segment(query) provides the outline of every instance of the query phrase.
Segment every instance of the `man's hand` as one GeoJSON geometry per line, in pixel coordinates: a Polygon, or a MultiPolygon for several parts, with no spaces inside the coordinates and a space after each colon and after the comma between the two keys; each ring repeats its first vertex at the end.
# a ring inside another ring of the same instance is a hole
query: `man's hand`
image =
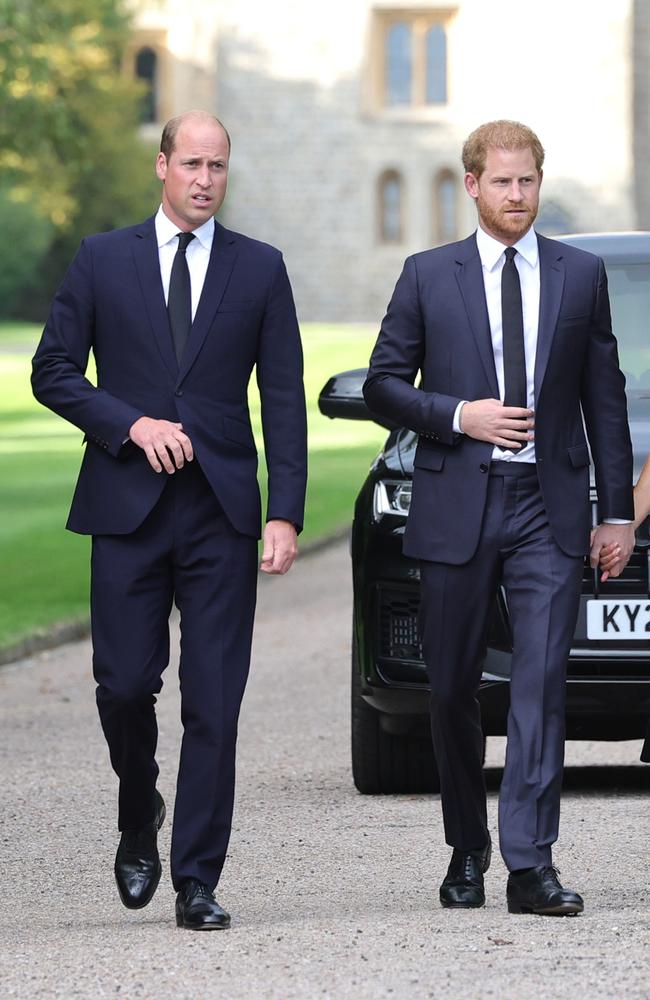
{"type": "Polygon", "coordinates": [[[618,577],[627,564],[634,547],[635,537],[633,524],[614,524],[602,523],[592,531],[591,538],[590,565],[595,569],[601,563],[601,582],[605,582],[610,577],[618,577]]]}
{"type": "Polygon", "coordinates": [[[527,442],[533,440],[534,414],[532,410],[526,408],[505,406],[498,399],[483,399],[464,403],[460,413],[460,427],[462,432],[475,439],[488,442],[508,450],[519,450],[527,442]]]}
{"type": "Polygon", "coordinates": [[[132,425],[129,432],[130,439],[139,447],[143,449],[151,466],[159,474],[163,469],[170,474],[183,467],[186,461],[193,461],[193,449],[189,437],[183,432],[181,423],[175,423],[162,419],[156,419],[143,416],[132,425]]]}
{"type": "Polygon", "coordinates": [[[272,575],[285,574],[291,567],[297,555],[297,534],[295,526],[289,521],[278,519],[267,521],[264,532],[264,547],[260,567],[261,571],[272,575]]]}

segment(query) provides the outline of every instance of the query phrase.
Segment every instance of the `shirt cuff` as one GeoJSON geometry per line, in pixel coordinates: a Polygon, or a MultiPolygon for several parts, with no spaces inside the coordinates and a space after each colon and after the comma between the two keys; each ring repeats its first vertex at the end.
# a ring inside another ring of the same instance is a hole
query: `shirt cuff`
{"type": "Polygon", "coordinates": [[[462,399],[457,406],[454,413],[453,419],[453,423],[452,428],[454,433],[459,434],[463,433],[460,426],[460,417],[462,408],[467,401],[462,399]]]}
{"type": "Polygon", "coordinates": [[[609,524],[632,524],[633,522],[632,520],[613,518],[604,518],[602,523],[609,524]]]}

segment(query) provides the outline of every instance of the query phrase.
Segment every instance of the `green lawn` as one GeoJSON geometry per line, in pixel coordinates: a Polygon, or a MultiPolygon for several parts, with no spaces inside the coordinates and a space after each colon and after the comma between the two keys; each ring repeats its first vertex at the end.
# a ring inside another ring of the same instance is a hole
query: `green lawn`
{"type": "MultiPolygon", "coordinates": [[[[38,405],[32,398],[29,384],[30,358],[41,330],[28,324],[0,324],[0,624],[0,649],[51,623],[85,618],[88,605],[88,539],[63,530],[82,451],[80,432],[38,405]]],[[[316,541],[350,522],[354,498],[368,464],[386,434],[371,423],[326,420],[317,410],[317,394],[330,373],[365,365],[377,332],[373,326],[307,325],[303,327],[310,441],[310,479],[303,544],[316,541]]],[[[253,395],[251,407],[255,431],[261,441],[258,400],[253,395]]]]}

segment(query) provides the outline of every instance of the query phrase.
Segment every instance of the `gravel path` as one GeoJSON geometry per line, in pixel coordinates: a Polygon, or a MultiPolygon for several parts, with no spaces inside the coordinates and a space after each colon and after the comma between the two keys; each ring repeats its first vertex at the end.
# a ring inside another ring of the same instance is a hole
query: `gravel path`
{"type": "MultiPolygon", "coordinates": [[[[561,837],[556,856],[565,883],[585,894],[587,910],[579,919],[556,919],[508,915],[504,906],[505,872],[498,854],[486,878],[487,906],[476,912],[442,911],[436,892],[448,862],[436,796],[361,797],[352,788],[349,765],[348,704],[350,589],[346,546],[341,544],[301,560],[287,578],[261,582],[252,674],[241,722],[237,804],[231,850],[217,898],[234,916],[230,932],[198,934],[177,930],[173,918],[174,898],[167,872],[150,907],[135,914],[121,907],[113,881],[116,789],[96,714],[87,642],[66,646],[0,669],[0,844],[0,995],[4,998],[150,998],[252,1000],[475,998],[650,998],[649,769],[638,763],[640,744],[569,744],[561,837]]],[[[171,665],[159,703],[161,791],[171,806],[179,739],[176,664],[171,665]]],[[[493,831],[503,740],[488,741],[489,804],[493,831]]],[[[161,851],[168,857],[169,823],[161,831],[161,851]]]]}

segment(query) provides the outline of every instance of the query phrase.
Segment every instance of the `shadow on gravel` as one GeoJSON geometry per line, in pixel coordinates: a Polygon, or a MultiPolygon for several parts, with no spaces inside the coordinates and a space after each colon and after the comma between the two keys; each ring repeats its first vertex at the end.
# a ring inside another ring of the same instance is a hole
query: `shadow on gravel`
{"type": "MultiPolygon", "coordinates": [[[[629,792],[650,794],[650,766],[600,766],[567,767],[564,772],[563,785],[563,793],[574,792],[587,795],[614,796],[629,792]]],[[[484,773],[488,792],[498,792],[503,772],[502,768],[486,768],[484,773]]]]}

